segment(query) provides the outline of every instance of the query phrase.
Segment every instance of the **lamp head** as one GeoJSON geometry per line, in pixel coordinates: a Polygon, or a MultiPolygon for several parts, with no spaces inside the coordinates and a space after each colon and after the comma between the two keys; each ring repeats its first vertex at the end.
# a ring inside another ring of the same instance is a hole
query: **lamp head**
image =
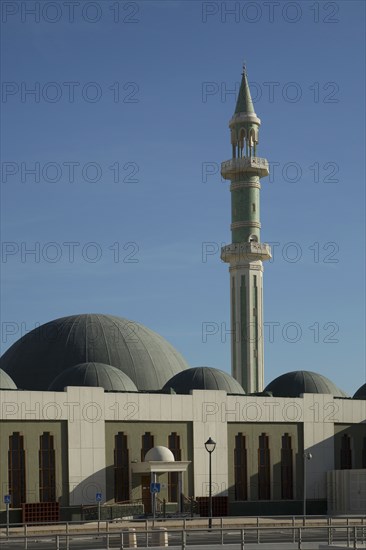
{"type": "Polygon", "coordinates": [[[205,447],[207,452],[211,453],[215,450],[216,444],[216,443],[210,436],[209,438],[205,443],[205,447]]]}

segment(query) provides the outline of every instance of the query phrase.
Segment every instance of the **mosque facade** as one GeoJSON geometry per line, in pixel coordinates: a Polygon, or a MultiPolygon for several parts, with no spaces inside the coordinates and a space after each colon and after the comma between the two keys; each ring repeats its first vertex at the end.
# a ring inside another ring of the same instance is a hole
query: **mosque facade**
{"type": "Polygon", "coordinates": [[[324,376],[310,371],[296,371],[284,374],[264,387],[263,329],[263,261],[271,257],[270,246],[260,241],[260,179],[268,174],[268,162],[257,154],[260,120],[255,114],[245,69],[236,109],[229,124],[233,158],[222,163],[222,176],[229,180],[232,199],[232,243],[222,249],[222,259],[229,264],[232,338],[232,374],[208,367],[190,367],[181,354],[162,337],[139,323],[111,315],[83,314],[53,320],[28,333],[9,348],[0,359],[0,518],[9,494],[12,519],[19,521],[21,511],[27,504],[58,503],[62,518],[76,518],[82,506],[94,506],[98,497],[106,505],[138,503],[146,515],[152,512],[151,483],[160,483],[159,501],[165,501],[170,510],[182,512],[189,499],[203,502],[208,494],[208,454],[204,444],[210,437],[217,443],[212,455],[212,487],[215,515],[302,514],[305,494],[307,513],[364,513],[366,505],[366,383],[351,398],[324,376]]]}

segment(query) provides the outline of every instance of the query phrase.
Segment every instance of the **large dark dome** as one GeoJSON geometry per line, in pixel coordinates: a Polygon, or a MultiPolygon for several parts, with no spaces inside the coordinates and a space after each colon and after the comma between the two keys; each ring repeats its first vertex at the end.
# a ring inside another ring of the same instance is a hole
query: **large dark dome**
{"type": "Polygon", "coordinates": [[[320,374],[308,371],[293,371],[280,376],[267,385],[264,391],[268,391],[272,393],[274,397],[298,397],[304,393],[327,394],[331,394],[338,397],[347,397],[347,394],[337,387],[331,380],[320,374]]]}
{"type": "Polygon", "coordinates": [[[0,359],[0,367],[11,376],[18,387],[31,390],[47,390],[52,381],[67,368],[83,363],[91,362],[102,363],[118,368],[127,374],[140,390],[159,390],[172,376],[189,367],[183,357],[161,336],[140,324],[126,319],[108,315],[94,314],[81,314],[57,319],[41,326],[28,333],[11,346],[0,359]]]}
{"type": "Polygon", "coordinates": [[[240,384],[232,376],[225,372],[211,367],[198,367],[194,368],[190,368],[179,373],[172,377],[165,385],[163,390],[173,389],[178,394],[189,394],[191,390],[223,390],[230,394],[245,394],[244,390],[240,384]]]}
{"type": "Polygon", "coordinates": [[[365,383],[357,390],[353,397],[355,399],[365,399],[366,401],[366,383],[365,383]]]}
{"type": "Polygon", "coordinates": [[[49,387],[49,391],[63,391],[66,386],[78,386],[101,387],[108,391],[119,391],[134,392],[138,391],[136,386],[132,380],[121,370],[106,364],[91,362],[73,366],[60,373],[49,387]]]}

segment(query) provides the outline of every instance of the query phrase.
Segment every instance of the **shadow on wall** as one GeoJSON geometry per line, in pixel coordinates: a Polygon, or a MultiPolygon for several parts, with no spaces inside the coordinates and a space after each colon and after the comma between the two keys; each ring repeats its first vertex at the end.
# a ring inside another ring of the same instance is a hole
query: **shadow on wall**
{"type": "MultiPolygon", "coordinates": [[[[115,500],[115,481],[114,477],[115,473],[114,465],[110,465],[105,468],[93,473],[93,474],[80,482],[75,482],[72,488],[72,480],[70,480],[70,491],[69,506],[76,506],[81,504],[85,506],[92,506],[97,504],[96,494],[102,493],[102,504],[107,503],[114,504],[115,500]]],[[[127,489],[127,493],[131,495],[130,499],[141,500],[141,476],[134,475],[130,473],[129,487],[127,489]]]]}
{"type": "MultiPolygon", "coordinates": [[[[355,469],[365,467],[364,460],[366,460],[366,424],[343,425],[335,425],[335,435],[307,449],[311,453],[313,458],[307,463],[307,500],[314,503],[313,508],[317,508],[315,502],[326,502],[327,488],[326,471],[348,467],[355,469]]],[[[233,504],[243,503],[262,508],[265,502],[270,503],[289,503],[302,502],[303,496],[303,447],[293,456],[293,479],[292,498],[282,498],[281,492],[282,484],[281,480],[282,468],[280,460],[273,463],[270,448],[269,488],[269,498],[259,499],[259,479],[258,471],[248,478],[248,499],[244,501],[235,501],[236,488],[233,482],[228,488],[216,486],[214,478],[212,483],[213,496],[229,496],[229,501],[233,504]]],[[[114,502],[114,468],[112,464],[106,468],[96,472],[81,482],[75,482],[72,489],[72,478],[70,482],[70,494],[69,505],[96,505],[96,493],[102,493],[102,502],[114,502]]],[[[141,478],[137,476],[130,476],[130,493],[133,499],[140,498],[140,490],[141,478]]],[[[234,449],[231,449],[229,457],[229,470],[234,470],[234,449]]],[[[258,459],[258,450],[247,450],[252,452],[252,459],[256,463],[258,459]]],[[[65,502],[64,495],[60,500],[60,504],[65,502]]],[[[193,475],[193,466],[190,473],[193,475]]],[[[303,439],[299,437],[299,442],[303,439]]]]}
{"type": "MultiPolygon", "coordinates": [[[[113,474],[113,468],[112,466],[99,470],[80,482],[70,478],[70,483],[69,506],[81,505],[95,505],[97,502],[97,493],[102,493],[102,504],[109,498],[105,491],[106,485],[106,475],[108,475],[108,470],[112,470],[113,474]]],[[[113,492],[113,485],[108,490],[113,492]]]]}

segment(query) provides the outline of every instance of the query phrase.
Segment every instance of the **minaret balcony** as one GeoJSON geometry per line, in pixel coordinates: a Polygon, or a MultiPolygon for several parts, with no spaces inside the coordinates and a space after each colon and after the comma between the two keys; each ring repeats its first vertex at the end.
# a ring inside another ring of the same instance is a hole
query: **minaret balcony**
{"type": "Polygon", "coordinates": [[[252,242],[248,242],[246,243],[235,243],[222,247],[221,252],[221,260],[227,263],[234,264],[245,262],[262,261],[268,260],[272,258],[271,249],[270,245],[264,243],[252,242]]]}
{"type": "Polygon", "coordinates": [[[237,181],[243,174],[248,173],[259,176],[261,178],[269,175],[269,164],[267,159],[258,157],[243,157],[229,160],[222,162],[221,167],[221,176],[225,179],[233,181],[237,181]]]}

